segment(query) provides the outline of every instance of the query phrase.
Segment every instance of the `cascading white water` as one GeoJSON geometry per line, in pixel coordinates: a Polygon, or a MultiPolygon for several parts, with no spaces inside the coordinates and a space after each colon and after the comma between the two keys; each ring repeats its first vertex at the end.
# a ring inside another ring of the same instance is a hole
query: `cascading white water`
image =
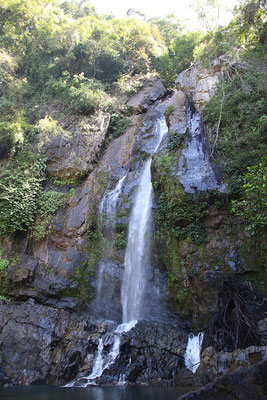
{"type": "MultiPolygon", "coordinates": [[[[137,320],[143,317],[143,302],[147,279],[151,268],[150,263],[150,245],[149,247],[150,238],[152,207],[152,194],[151,171],[150,173],[152,158],[150,157],[146,162],[142,173],[129,223],[128,238],[125,256],[125,267],[121,293],[123,310],[123,323],[133,320],[137,320]]],[[[164,116],[156,121],[155,128],[155,135],[158,139],[152,154],[156,152],[164,135],[168,130],[164,116]]]]}
{"type": "MultiPolygon", "coordinates": [[[[104,350],[103,338],[100,338],[98,346],[97,353],[91,374],[87,376],[82,378],[82,383],[76,384],[77,380],[76,380],[70,384],[66,385],[66,387],[70,387],[74,386],[84,387],[91,386],[96,384],[96,379],[102,376],[103,371],[111,366],[115,361],[120,352],[121,334],[129,331],[136,325],[137,321],[135,320],[127,324],[122,324],[118,326],[114,332],[114,340],[113,345],[110,351],[104,359],[103,349],[104,350]]],[[[121,377],[119,377],[118,384],[123,384],[122,380],[120,381],[121,377]]]]}
{"type": "Polygon", "coordinates": [[[195,373],[200,363],[200,359],[201,347],[203,339],[204,334],[200,332],[196,335],[190,334],[188,338],[188,341],[185,354],[185,363],[186,367],[194,373],[195,373]]]}
{"type": "Polygon", "coordinates": [[[101,339],[100,337],[98,345],[96,358],[93,367],[91,374],[84,378],[82,379],[87,381],[79,385],[76,385],[77,380],[75,380],[71,382],[64,386],[65,387],[72,387],[76,386],[83,387],[89,386],[93,384],[97,378],[101,376],[104,368],[103,366],[104,362],[103,355],[103,350],[104,346],[102,337],[101,339]]]}
{"type": "MultiPolygon", "coordinates": [[[[124,179],[125,181],[126,176],[123,176],[117,183],[114,189],[106,191],[100,203],[99,208],[99,219],[102,225],[102,228],[106,238],[107,238],[110,250],[112,251],[114,239],[117,207],[118,200],[123,187],[124,179]]],[[[104,259],[99,262],[97,279],[96,286],[96,295],[95,300],[93,304],[93,312],[99,317],[106,318],[108,313],[109,303],[106,298],[105,293],[106,286],[105,285],[105,277],[108,272],[112,269],[112,261],[109,259],[104,259]]]]}
{"type": "MultiPolygon", "coordinates": [[[[152,193],[153,193],[150,168],[151,168],[152,156],[146,162],[144,166],[129,224],[129,228],[125,259],[125,270],[123,279],[122,290],[123,323],[118,326],[114,332],[114,340],[112,348],[108,354],[104,357],[104,351],[103,338],[99,338],[99,342],[95,360],[91,374],[82,378],[82,383],[79,384],[79,379],[65,386],[67,387],[78,386],[84,387],[96,384],[96,380],[102,376],[104,370],[109,368],[115,361],[120,351],[121,334],[127,332],[133,328],[136,324],[138,319],[142,318],[142,304],[147,278],[149,275],[148,270],[151,269],[150,260],[149,236],[151,228],[152,204],[152,193]]],[[[109,226],[114,230],[115,219],[117,202],[122,189],[125,176],[117,184],[114,190],[107,192],[100,203],[99,210],[100,215],[107,220],[109,226]]],[[[164,135],[168,132],[164,116],[156,121],[154,134],[157,140],[153,150],[151,152],[152,154],[156,152],[164,135]]],[[[97,296],[101,298],[102,282],[105,266],[105,262],[100,264],[97,286],[97,296]]],[[[123,373],[118,380],[118,384],[122,385],[126,382],[123,373]]]]}
{"type": "Polygon", "coordinates": [[[196,188],[198,191],[217,190],[221,192],[226,192],[226,185],[218,181],[217,177],[210,161],[209,153],[205,150],[203,134],[203,129],[201,116],[198,112],[194,112],[190,117],[188,124],[188,128],[190,136],[190,140],[187,141],[187,146],[182,150],[179,163],[179,178],[187,193],[195,193],[196,188]]]}
{"type": "Polygon", "coordinates": [[[96,379],[97,377],[101,376],[103,369],[103,362],[104,364],[103,355],[103,350],[104,346],[102,337],[101,339],[100,337],[97,352],[97,356],[94,364],[92,372],[87,378],[87,379],[92,381],[96,379]]]}
{"type": "Polygon", "coordinates": [[[117,203],[123,186],[124,181],[126,177],[127,176],[123,176],[117,183],[114,189],[110,191],[106,191],[100,203],[99,208],[100,220],[109,224],[111,229],[114,230],[117,203]]]}

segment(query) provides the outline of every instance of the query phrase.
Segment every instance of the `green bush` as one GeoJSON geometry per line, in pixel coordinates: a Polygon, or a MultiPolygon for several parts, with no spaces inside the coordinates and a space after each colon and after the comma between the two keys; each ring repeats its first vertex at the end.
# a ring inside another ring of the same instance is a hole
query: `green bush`
{"type": "Polygon", "coordinates": [[[66,194],[54,191],[49,191],[45,192],[41,192],[38,201],[38,210],[34,226],[32,230],[32,234],[33,238],[37,240],[46,236],[51,233],[52,229],[50,225],[53,219],[53,218],[57,211],[65,206],[68,197],[66,194]]]}
{"type": "Polygon", "coordinates": [[[89,79],[84,77],[83,73],[71,77],[69,73],[65,71],[62,77],[52,83],[52,89],[54,93],[62,98],[71,111],[75,112],[79,114],[89,114],[97,110],[107,110],[112,103],[111,99],[107,93],[105,93],[103,85],[98,81],[94,79],[89,79]]]}
{"type": "Polygon", "coordinates": [[[125,74],[120,77],[113,85],[120,93],[129,96],[136,93],[137,91],[141,89],[143,85],[143,81],[144,77],[142,75],[133,77],[129,74],[125,74]]]}
{"type": "Polygon", "coordinates": [[[2,258],[3,252],[4,251],[0,250],[0,272],[6,269],[10,263],[10,261],[6,259],[4,259],[2,258]]]}
{"type": "Polygon", "coordinates": [[[174,107],[173,105],[169,105],[166,109],[164,115],[165,115],[165,119],[168,126],[170,125],[169,120],[170,115],[174,112],[174,107]]]}
{"type": "Polygon", "coordinates": [[[10,300],[6,295],[6,293],[8,289],[8,275],[6,270],[9,265],[10,265],[10,261],[4,258],[2,258],[3,252],[4,251],[0,249],[0,300],[6,301],[10,301],[10,300]]]}
{"type": "Polygon", "coordinates": [[[45,178],[45,173],[46,165],[44,160],[31,158],[33,159],[28,160],[18,159],[17,162],[10,163],[0,174],[0,237],[3,236],[10,235],[17,231],[25,230],[33,226],[36,212],[38,208],[38,203],[42,182],[45,178]]]}
{"type": "Polygon", "coordinates": [[[266,232],[267,226],[267,157],[264,157],[259,164],[248,168],[246,174],[239,180],[242,180],[242,196],[240,201],[233,199],[231,204],[233,213],[240,216],[245,226],[245,229],[252,235],[260,234],[266,232]]]}
{"type": "Polygon", "coordinates": [[[167,153],[163,156],[155,156],[153,164],[153,184],[156,196],[157,207],[154,213],[158,233],[167,233],[170,237],[174,237],[179,240],[190,237],[197,245],[206,241],[206,234],[202,219],[208,212],[208,205],[206,201],[196,201],[192,195],[185,193],[183,186],[179,183],[178,179],[174,176],[172,166],[173,161],[171,154],[167,153]]]}
{"type": "Polygon", "coordinates": [[[24,141],[24,137],[25,133],[29,130],[30,126],[26,121],[24,117],[24,113],[22,110],[17,116],[13,118],[13,122],[7,121],[0,122],[0,159],[8,156],[15,147],[16,146],[22,145],[24,141]]]}
{"type": "Polygon", "coordinates": [[[115,237],[115,245],[118,250],[123,249],[126,247],[127,243],[127,236],[125,231],[123,231],[121,232],[116,234],[115,237]]]}
{"type": "Polygon", "coordinates": [[[173,40],[171,42],[168,49],[168,53],[161,56],[157,59],[156,64],[156,68],[159,73],[164,85],[167,87],[172,87],[178,74],[187,68],[189,68],[191,63],[193,60],[193,51],[196,45],[201,41],[202,35],[198,32],[189,32],[185,34],[180,35],[173,40]]]}
{"type": "Polygon", "coordinates": [[[216,95],[208,102],[203,111],[204,117],[204,121],[210,128],[210,136],[209,134],[210,145],[213,150],[213,155],[218,163],[223,174],[224,178],[228,180],[232,196],[239,198],[242,190],[239,177],[245,173],[248,167],[258,164],[267,151],[267,139],[266,94],[264,90],[265,72],[260,63],[257,62],[251,58],[252,65],[235,66],[229,68],[219,86],[216,95]],[[219,119],[220,121],[218,139],[216,143],[215,140],[219,119]]]}
{"type": "Polygon", "coordinates": [[[131,126],[132,124],[131,119],[122,115],[122,114],[117,113],[112,115],[110,121],[108,131],[114,138],[116,138],[120,136],[126,132],[127,128],[131,126]]]}
{"type": "Polygon", "coordinates": [[[185,141],[185,134],[181,133],[174,132],[170,132],[168,140],[168,146],[169,150],[174,150],[180,147],[185,141]]]}

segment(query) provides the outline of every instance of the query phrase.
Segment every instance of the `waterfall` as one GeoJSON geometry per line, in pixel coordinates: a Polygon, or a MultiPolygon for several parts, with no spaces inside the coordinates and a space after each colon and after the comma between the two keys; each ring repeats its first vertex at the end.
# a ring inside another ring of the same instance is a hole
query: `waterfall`
{"type": "MultiPolygon", "coordinates": [[[[115,231],[117,205],[123,186],[126,175],[118,181],[113,190],[106,191],[103,196],[99,206],[99,219],[101,223],[104,234],[108,241],[110,252],[114,248],[113,244],[115,231]]],[[[105,279],[108,273],[114,269],[114,261],[110,259],[102,259],[98,265],[98,269],[96,285],[96,296],[93,304],[92,311],[97,317],[112,319],[112,314],[109,318],[107,317],[110,312],[109,306],[112,299],[107,299],[107,293],[106,288],[108,283],[105,279]]],[[[112,293],[110,293],[110,297],[112,297],[112,293]]]]}
{"type": "MultiPolygon", "coordinates": [[[[123,311],[122,324],[118,325],[115,331],[107,333],[113,335],[114,339],[112,347],[108,354],[104,355],[104,337],[100,337],[92,371],[89,375],[78,379],[66,385],[66,387],[71,387],[76,386],[85,387],[97,384],[98,379],[102,376],[104,370],[110,368],[120,353],[120,346],[122,334],[131,330],[136,324],[138,319],[143,318],[143,301],[148,277],[151,276],[152,268],[150,262],[150,240],[152,216],[152,198],[153,192],[150,169],[152,160],[152,155],[144,164],[129,223],[128,238],[125,256],[125,268],[121,292],[123,311]]],[[[118,182],[114,189],[105,193],[101,201],[99,208],[100,217],[111,233],[111,238],[115,228],[117,201],[122,190],[125,177],[122,177],[118,182]]],[[[151,154],[155,153],[159,146],[163,137],[168,131],[164,116],[163,116],[156,121],[154,131],[155,142],[151,154]]],[[[96,306],[101,299],[103,288],[103,277],[105,270],[109,265],[109,261],[104,260],[100,263],[98,272],[96,306]]],[[[118,378],[118,384],[123,385],[125,382],[125,377],[122,373],[118,378]]]]}
{"type": "MultiPolygon", "coordinates": [[[[121,334],[129,331],[136,325],[137,321],[135,320],[129,323],[125,324],[120,324],[117,328],[113,333],[114,339],[113,345],[109,353],[104,357],[104,341],[103,337],[99,339],[98,347],[96,356],[95,360],[91,374],[80,379],[78,379],[68,384],[64,387],[72,387],[74,386],[79,387],[83,387],[92,386],[97,384],[96,380],[102,376],[104,370],[109,368],[113,364],[120,353],[121,334]]],[[[124,384],[123,376],[120,375],[118,379],[118,384],[124,384]]]]}
{"type": "Polygon", "coordinates": [[[98,347],[96,360],[94,364],[92,372],[87,378],[89,380],[94,380],[98,377],[101,376],[103,369],[103,362],[104,364],[103,355],[103,350],[104,346],[102,337],[101,339],[100,337],[98,347]]]}
{"type": "Polygon", "coordinates": [[[189,139],[186,146],[182,151],[179,163],[179,178],[187,193],[195,193],[196,190],[200,191],[215,190],[222,192],[226,192],[226,185],[221,182],[218,172],[212,163],[210,157],[207,147],[201,115],[193,109],[188,112],[189,119],[188,123],[189,139]]]}
{"type": "Polygon", "coordinates": [[[188,338],[188,341],[185,354],[185,363],[186,367],[194,373],[195,373],[200,363],[200,359],[201,347],[203,339],[204,334],[200,332],[196,335],[190,334],[188,338]]]}
{"type": "Polygon", "coordinates": [[[109,191],[106,191],[100,203],[99,208],[100,221],[105,225],[108,225],[113,234],[115,227],[116,216],[117,204],[123,185],[126,176],[123,176],[117,183],[114,189],[109,191]]]}
{"type": "MultiPolygon", "coordinates": [[[[125,268],[121,292],[123,311],[123,322],[126,323],[133,320],[137,320],[144,317],[144,311],[148,314],[150,310],[144,310],[143,304],[145,291],[147,280],[150,275],[151,270],[150,259],[150,239],[152,211],[152,195],[153,191],[151,179],[151,168],[152,156],[145,163],[142,173],[129,223],[128,238],[125,256],[125,268]]],[[[154,133],[157,138],[157,142],[151,154],[156,152],[164,135],[168,129],[163,116],[156,121],[154,133]]]]}

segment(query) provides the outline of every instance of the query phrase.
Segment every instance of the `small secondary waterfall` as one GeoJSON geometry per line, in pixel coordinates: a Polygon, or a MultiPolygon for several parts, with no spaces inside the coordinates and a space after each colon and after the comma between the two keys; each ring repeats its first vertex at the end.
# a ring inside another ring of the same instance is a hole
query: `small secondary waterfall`
{"type": "Polygon", "coordinates": [[[201,347],[204,335],[201,332],[196,335],[190,334],[188,338],[188,341],[186,349],[185,358],[185,363],[186,367],[194,373],[195,373],[200,363],[200,359],[201,347]]]}
{"type": "MultiPolygon", "coordinates": [[[[152,209],[152,195],[153,191],[151,179],[151,168],[152,156],[145,163],[141,177],[129,223],[128,238],[125,256],[125,268],[121,292],[123,311],[123,322],[126,323],[132,320],[137,320],[143,317],[143,300],[148,276],[151,268],[150,263],[150,240],[152,209]]],[[[167,133],[168,129],[164,117],[156,121],[155,134],[158,140],[151,154],[156,152],[164,135],[167,133]]]]}
{"type": "Polygon", "coordinates": [[[188,129],[190,138],[187,142],[187,146],[182,151],[179,163],[179,173],[180,181],[183,185],[187,193],[195,193],[196,190],[202,191],[213,190],[217,190],[221,192],[226,192],[226,185],[221,182],[219,175],[211,161],[209,152],[208,151],[205,139],[203,124],[201,115],[193,109],[188,111],[188,129]]]}
{"type": "Polygon", "coordinates": [[[114,189],[109,191],[106,191],[100,203],[99,208],[100,221],[101,221],[103,225],[108,226],[108,227],[111,232],[111,237],[113,232],[114,233],[116,217],[117,204],[123,185],[126,176],[123,176],[117,183],[114,189]]]}
{"type": "MultiPolygon", "coordinates": [[[[99,219],[101,223],[104,234],[108,241],[111,251],[114,246],[113,241],[114,243],[115,225],[116,219],[117,205],[119,198],[121,192],[123,188],[123,184],[126,177],[127,176],[123,176],[117,183],[114,189],[106,191],[100,203],[99,208],[99,219]]],[[[107,271],[110,271],[113,267],[113,261],[109,259],[104,259],[99,262],[98,268],[98,272],[96,286],[96,297],[93,306],[93,312],[99,317],[106,318],[109,313],[109,302],[104,294],[106,289],[107,283],[105,283],[105,278],[107,271]]],[[[112,297],[112,292],[109,296],[112,297]]],[[[111,297],[109,301],[112,301],[111,297]]],[[[108,317],[112,319],[112,316],[108,317]]]]}
{"type": "MultiPolygon", "coordinates": [[[[109,353],[104,357],[104,341],[103,337],[99,339],[97,353],[91,374],[87,376],[77,379],[64,387],[83,387],[92,386],[97,384],[97,379],[101,377],[104,370],[109,368],[113,364],[120,352],[121,334],[129,331],[136,325],[137,321],[135,320],[127,324],[120,324],[113,333],[114,339],[113,345],[109,353]]],[[[122,385],[126,382],[123,381],[123,376],[120,376],[118,380],[118,384],[122,385]]]]}

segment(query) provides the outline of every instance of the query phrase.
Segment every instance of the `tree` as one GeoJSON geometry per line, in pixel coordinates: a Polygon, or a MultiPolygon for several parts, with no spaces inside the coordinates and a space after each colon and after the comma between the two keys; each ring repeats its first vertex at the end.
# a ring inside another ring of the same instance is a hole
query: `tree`
{"type": "Polygon", "coordinates": [[[220,19],[220,14],[224,7],[223,2],[219,2],[218,0],[196,0],[195,2],[190,4],[192,8],[196,13],[198,18],[203,27],[206,32],[211,32],[213,29],[218,28],[220,19]]]}
{"type": "Polygon", "coordinates": [[[168,49],[168,54],[165,54],[158,59],[158,70],[160,74],[161,78],[166,86],[172,86],[178,74],[184,70],[184,69],[188,68],[193,60],[193,52],[195,47],[199,42],[202,35],[197,32],[190,32],[186,34],[179,35],[176,39],[172,41],[168,49]]]}
{"type": "Polygon", "coordinates": [[[184,23],[173,14],[168,14],[167,16],[163,18],[155,17],[150,19],[149,22],[157,26],[157,27],[164,39],[167,46],[171,46],[170,45],[172,41],[177,39],[182,33],[184,29],[184,23]]]}

